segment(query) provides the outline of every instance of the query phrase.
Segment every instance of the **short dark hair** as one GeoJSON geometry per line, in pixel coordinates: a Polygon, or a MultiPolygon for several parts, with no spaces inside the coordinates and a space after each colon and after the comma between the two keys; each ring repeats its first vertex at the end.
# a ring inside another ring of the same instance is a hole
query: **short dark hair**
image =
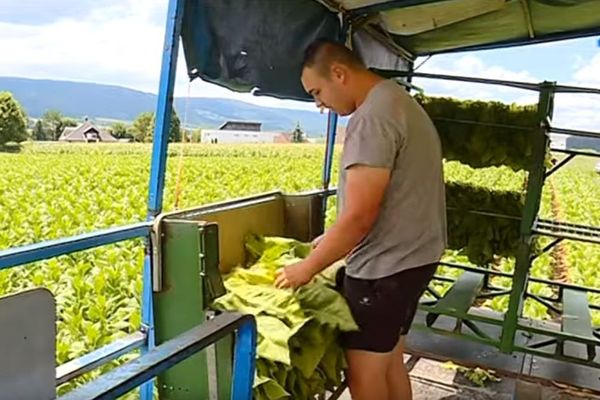
{"type": "Polygon", "coordinates": [[[364,67],[364,64],[360,58],[351,50],[342,44],[329,39],[319,38],[314,41],[305,49],[302,68],[315,67],[326,75],[331,63],[336,62],[355,68],[364,67]]]}

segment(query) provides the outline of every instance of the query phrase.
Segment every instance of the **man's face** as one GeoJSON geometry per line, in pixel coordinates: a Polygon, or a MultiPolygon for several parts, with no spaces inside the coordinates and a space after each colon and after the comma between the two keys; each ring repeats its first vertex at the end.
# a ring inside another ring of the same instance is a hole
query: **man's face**
{"type": "Polygon", "coordinates": [[[304,89],[314,98],[318,108],[327,108],[343,116],[353,113],[356,106],[348,94],[347,86],[348,72],[347,68],[333,65],[329,71],[328,76],[314,67],[308,67],[303,70],[301,79],[304,89]]]}

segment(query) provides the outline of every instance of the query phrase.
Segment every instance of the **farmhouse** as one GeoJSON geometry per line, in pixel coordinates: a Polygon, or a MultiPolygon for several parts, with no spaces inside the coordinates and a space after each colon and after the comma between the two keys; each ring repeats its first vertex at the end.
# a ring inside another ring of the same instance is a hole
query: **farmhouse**
{"type": "Polygon", "coordinates": [[[83,123],[76,127],[68,127],[64,129],[58,141],[75,142],[118,142],[118,140],[108,132],[102,130],[93,125],[91,122],[86,119],[83,123]]]}
{"type": "Polygon", "coordinates": [[[260,122],[235,121],[227,121],[221,125],[218,129],[203,129],[201,141],[204,143],[233,144],[252,143],[289,143],[290,139],[288,135],[279,132],[261,131],[262,125],[260,122]]]}

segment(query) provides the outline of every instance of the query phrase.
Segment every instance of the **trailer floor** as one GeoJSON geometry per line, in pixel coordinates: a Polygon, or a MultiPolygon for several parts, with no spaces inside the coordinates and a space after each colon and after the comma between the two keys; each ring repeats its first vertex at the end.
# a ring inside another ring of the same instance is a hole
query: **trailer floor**
{"type": "MultiPolygon", "coordinates": [[[[413,400],[543,400],[563,400],[600,399],[600,397],[584,390],[553,385],[546,382],[530,382],[517,378],[495,374],[501,382],[489,382],[483,387],[478,387],[464,377],[462,373],[447,366],[444,362],[423,358],[407,356],[406,360],[410,370],[413,393],[413,400]]],[[[342,400],[352,400],[347,389],[338,399],[342,400]]]]}
{"type": "MultiPolygon", "coordinates": [[[[551,359],[518,353],[506,354],[491,346],[437,334],[427,330],[413,328],[407,339],[407,353],[405,359],[410,371],[414,400],[571,400],[588,399],[600,400],[600,371],[594,368],[551,359]],[[454,364],[483,368],[494,371],[500,382],[489,382],[480,388],[464,377],[463,373],[452,368],[445,362],[452,359],[454,364]]],[[[441,316],[438,321],[441,326],[451,330],[454,320],[441,316]]],[[[490,337],[499,337],[500,330],[494,326],[483,328],[490,337]]],[[[425,321],[425,313],[418,311],[414,323],[424,325],[425,321]]],[[[529,339],[524,336],[518,336],[517,340],[523,344],[528,340],[536,340],[535,336],[529,339]]],[[[347,389],[339,398],[343,400],[351,400],[347,389]]]]}

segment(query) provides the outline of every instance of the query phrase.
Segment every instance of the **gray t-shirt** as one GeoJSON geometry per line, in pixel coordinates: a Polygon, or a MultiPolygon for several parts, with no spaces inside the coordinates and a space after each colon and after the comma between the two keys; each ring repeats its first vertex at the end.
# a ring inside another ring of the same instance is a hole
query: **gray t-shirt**
{"type": "Polygon", "coordinates": [[[351,252],[346,259],[348,275],[355,278],[374,279],[385,277],[401,271],[439,261],[447,244],[445,190],[440,139],[433,123],[418,103],[398,84],[391,80],[384,80],[376,85],[362,104],[353,114],[348,122],[342,155],[338,191],[338,212],[343,210],[345,181],[348,168],[357,164],[391,169],[391,176],[378,217],[369,233],[351,252]]]}

